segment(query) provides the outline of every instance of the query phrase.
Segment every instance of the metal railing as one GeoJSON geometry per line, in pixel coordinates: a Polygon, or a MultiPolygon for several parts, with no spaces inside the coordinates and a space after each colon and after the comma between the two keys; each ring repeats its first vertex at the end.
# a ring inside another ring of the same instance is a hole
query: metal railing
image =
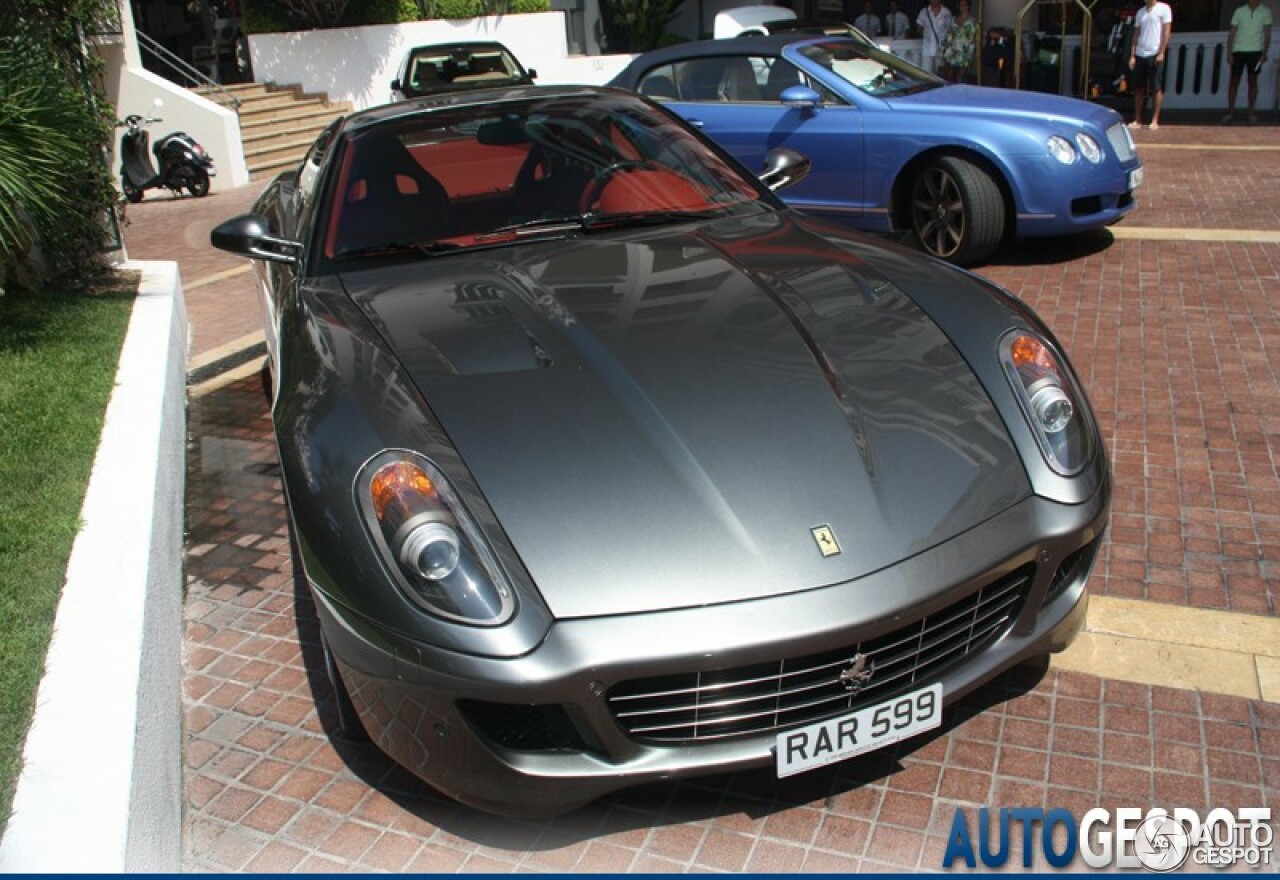
{"type": "Polygon", "coordinates": [[[233,110],[238,114],[241,104],[240,100],[209,76],[176,55],[148,35],[140,31],[135,31],[140,49],[149,53],[154,60],[168,68],[179,77],[179,84],[189,87],[201,87],[211,92],[207,96],[216,102],[233,110]]]}

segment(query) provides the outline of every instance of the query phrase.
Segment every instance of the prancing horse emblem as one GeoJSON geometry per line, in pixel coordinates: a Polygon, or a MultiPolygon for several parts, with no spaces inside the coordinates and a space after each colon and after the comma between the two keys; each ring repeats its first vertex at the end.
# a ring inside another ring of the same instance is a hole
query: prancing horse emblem
{"type": "Polygon", "coordinates": [[[868,684],[874,672],[875,666],[874,661],[869,661],[867,655],[858,652],[853,658],[851,664],[840,673],[838,680],[847,692],[851,694],[856,694],[868,684]]]}
{"type": "Polygon", "coordinates": [[[811,533],[814,538],[823,557],[828,557],[841,554],[841,550],[832,528],[828,525],[822,525],[811,528],[811,533]]]}

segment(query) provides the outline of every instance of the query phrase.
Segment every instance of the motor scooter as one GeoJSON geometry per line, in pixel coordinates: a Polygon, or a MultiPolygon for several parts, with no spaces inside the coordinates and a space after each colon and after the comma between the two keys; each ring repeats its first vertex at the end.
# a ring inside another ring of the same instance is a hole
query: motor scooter
{"type": "MultiPolygon", "coordinates": [[[[153,147],[158,166],[153,164],[148,149],[150,138],[144,126],[164,120],[158,117],[131,114],[118,124],[126,128],[121,143],[121,186],[126,199],[132,203],[141,202],[145,190],[164,187],[178,194],[184,190],[197,197],[204,197],[210,189],[210,177],[216,175],[216,168],[213,160],[196,140],[184,132],[173,132],[159,139],[153,147]]],[[[153,114],[163,106],[158,98],[154,104],[153,114]]]]}

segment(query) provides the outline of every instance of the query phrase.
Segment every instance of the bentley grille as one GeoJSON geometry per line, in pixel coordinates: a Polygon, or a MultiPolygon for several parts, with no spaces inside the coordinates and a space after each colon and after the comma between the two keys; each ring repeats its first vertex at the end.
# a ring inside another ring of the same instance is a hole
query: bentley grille
{"type": "Polygon", "coordinates": [[[769,733],[834,716],[870,704],[929,681],[949,667],[982,650],[1008,630],[1023,605],[1032,582],[1033,568],[1025,567],[934,614],[875,639],[846,648],[818,654],[727,669],[663,676],[619,683],[609,691],[608,702],[616,720],[634,738],[647,741],[689,743],[769,733]]]}
{"type": "Polygon", "coordinates": [[[1136,152],[1132,136],[1123,122],[1115,124],[1108,128],[1106,133],[1108,141],[1121,162],[1127,162],[1134,158],[1136,152]]]}

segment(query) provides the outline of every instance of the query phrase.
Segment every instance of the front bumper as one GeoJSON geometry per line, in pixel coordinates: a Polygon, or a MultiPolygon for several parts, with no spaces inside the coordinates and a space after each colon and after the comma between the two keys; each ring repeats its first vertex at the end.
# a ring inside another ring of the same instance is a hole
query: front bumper
{"type": "Polygon", "coordinates": [[[1111,159],[1096,167],[1086,167],[1079,161],[1076,166],[1067,167],[1046,156],[1024,160],[1017,174],[1021,179],[1017,186],[1021,196],[1016,222],[1017,235],[1021,237],[1058,236],[1114,224],[1136,207],[1136,192],[1143,168],[1137,159],[1121,163],[1111,159]]]}
{"type": "Polygon", "coordinates": [[[1108,517],[1109,483],[1093,499],[1082,505],[1062,505],[1033,497],[953,540],[880,572],[848,583],[763,600],[642,615],[559,621],[536,649],[517,659],[494,659],[459,654],[408,641],[386,629],[345,612],[315,591],[320,621],[357,710],[373,740],[395,760],[444,793],[486,811],[510,815],[543,815],[565,812],[621,787],[675,778],[772,766],[775,731],[689,744],[656,742],[627,735],[607,699],[616,684],[695,670],[720,670],[833,651],[892,633],[925,616],[941,613],[987,584],[1018,571],[1033,572],[1019,611],[1004,631],[965,658],[908,687],[941,681],[947,705],[1024,659],[1064,649],[1083,626],[1087,604],[1085,582],[1108,517]],[[551,731],[501,730],[493,725],[512,722],[530,727],[549,724],[551,731]],[[474,708],[510,707],[505,723],[474,708]]]}

